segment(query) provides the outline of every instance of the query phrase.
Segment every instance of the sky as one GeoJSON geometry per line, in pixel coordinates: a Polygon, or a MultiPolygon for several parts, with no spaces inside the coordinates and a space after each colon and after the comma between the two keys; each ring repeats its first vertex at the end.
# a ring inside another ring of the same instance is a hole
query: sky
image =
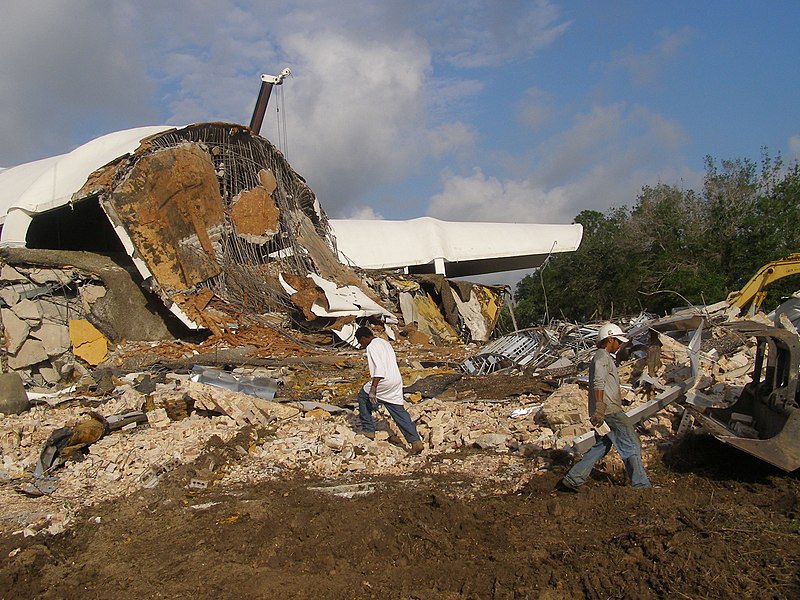
{"type": "Polygon", "coordinates": [[[138,126],[222,121],[249,124],[263,73],[275,75],[288,66],[293,75],[274,90],[261,132],[284,152],[294,169],[306,179],[330,217],[405,219],[427,216],[456,221],[570,223],[580,211],[634,204],[642,186],[663,183],[699,190],[705,157],[759,160],[763,148],[789,162],[800,159],[800,34],[800,2],[769,0],[763,2],[612,0],[603,1],[357,0],[194,0],[4,0],[0,15],[0,167],[8,167],[68,151],[102,134],[138,126]]]}

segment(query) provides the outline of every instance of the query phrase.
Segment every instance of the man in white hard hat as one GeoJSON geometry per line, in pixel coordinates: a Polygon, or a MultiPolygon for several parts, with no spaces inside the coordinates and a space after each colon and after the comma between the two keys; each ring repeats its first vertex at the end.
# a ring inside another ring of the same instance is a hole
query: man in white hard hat
{"type": "Polygon", "coordinates": [[[613,445],[622,458],[633,488],[647,488],[651,487],[641,459],[641,447],[639,437],[622,407],[619,377],[613,355],[627,340],[619,326],[612,323],[601,325],[597,335],[597,348],[589,368],[589,412],[591,424],[596,428],[600,428],[604,422],[611,430],[605,435],[596,434],[596,442],[558,484],[557,490],[574,492],[588,480],[594,464],[608,453],[613,445]]]}

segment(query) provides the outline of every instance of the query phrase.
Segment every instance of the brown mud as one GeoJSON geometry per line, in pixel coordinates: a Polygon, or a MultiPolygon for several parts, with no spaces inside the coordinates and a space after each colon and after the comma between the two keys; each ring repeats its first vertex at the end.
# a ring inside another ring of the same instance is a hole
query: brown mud
{"type": "MultiPolygon", "coordinates": [[[[158,486],[120,501],[90,508],[62,535],[25,537],[7,534],[0,537],[0,598],[83,599],[204,598],[446,598],[800,598],[800,482],[796,474],[784,474],[704,436],[694,436],[665,453],[652,449],[648,469],[655,488],[638,492],[625,485],[618,473],[600,471],[578,494],[557,494],[552,490],[564,467],[555,467],[507,493],[497,494],[491,483],[435,478],[421,471],[404,478],[362,481],[371,494],[342,498],[318,489],[344,483],[297,478],[238,488],[219,485],[197,493],[186,489],[187,469],[172,471],[158,486]]],[[[226,447],[209,449],[225,460],[226,447]]]]}

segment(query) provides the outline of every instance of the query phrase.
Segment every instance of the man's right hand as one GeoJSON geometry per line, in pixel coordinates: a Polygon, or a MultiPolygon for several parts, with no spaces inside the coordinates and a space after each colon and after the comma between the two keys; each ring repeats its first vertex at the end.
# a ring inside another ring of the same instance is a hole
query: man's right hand
{"type": "Polygon", "coordinates": [[[590,423],[595,427],[599,427],[604,421],[604,413],[597,411],[590,417],[590,423]]]}

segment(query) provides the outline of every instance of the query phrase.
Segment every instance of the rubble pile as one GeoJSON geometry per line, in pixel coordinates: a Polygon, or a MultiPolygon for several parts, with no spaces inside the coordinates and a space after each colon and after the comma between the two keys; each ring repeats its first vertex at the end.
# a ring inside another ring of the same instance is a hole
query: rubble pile
{"type": "Polygon", "coordinates": [[[5,285],[0,291],[4,307],[0,309],[6,342],[8,368],[19,373],[29,386],[45,387],[54,385],[63,379],[71,378],[75,370],[86,373],[83,362],[94,367],[107,359],[106,339],[86,318],[94,303],[107,293],[99,278],[83,274],[74,269],[15,268],[5,263],[0,272],[0,279],[5,285]]]}
{"type": "MultiPolygon", "coordinates": [[[[249,484],[297,475],[332,480],[407,474],[415,471],[511,481],[548,467],[548,452],[566,450],[590,431],[587,412],[585,341],[592,335],[589,327],[575,335],[547,337],[549,345],[534,350],[540,357],[544,351],[559,361],[572,354],[569,374],[554,382],[552,369],[527,370],[518,366],[483,376],[468,376],[451,367],[422,366],[429,352],[408,342],[396,344],[411,414],[426,447],[421,455],[411,456],[398,430],[385,412],[376,412],[377,430],[374,440],[361,435],[353,401],[367,374],[362,356],[351,351],[306,364],[301,356],[272,368],[243,367],[226,373],[197,368],[185,373],[131,374],[58,394],[31,397],[34,405],[28,412],[5,416],[0,425],[0,498],[10,509],[5,523],[14,522],[29,534],[63,528],[80,508],[158,485],[163,476],[183,465],[190,470],[184,481],[187,490],[201,491],[215,485],[249,484]],[[40,484],[30,478],[52,433],[96,414],[111,424],[113,416],[128,416],[128,424],[110,431],[79,453],[45,474],[56,482],[32,500],[18,493],[40,484]],[[234,459],[224,464],[204,459],[211,444],[234,444],[234,459]],[[480,392],[484,379],[497,394],[480,392]],[[530,381],[551,381],[550,386],[532,386],[530,381]]],[[[657,320],[642,325],[642,334],[632,329],[632,352],[619,368],[625,403],[630,410],[647,405],[656,395],[689,378],[694,357],[680,331],[668,335],[657,320]]],[[[686,396],[694,405],[727,406],[736,400],[749,380],[755,357],[752,338],[733,348],[723,330],[712,326],[699,360],[699,372],[686,396]]],[[[682,405],[674,404],[639,423],[645,442],[672,438],[679,422],[683,428],[687,417],[682,405]]],[[[730,426],[744,436],[754,424],[737,414],[730,426]]],[[[191,359],[191,346],[184,343],[171,351],[191,359]]]]}

